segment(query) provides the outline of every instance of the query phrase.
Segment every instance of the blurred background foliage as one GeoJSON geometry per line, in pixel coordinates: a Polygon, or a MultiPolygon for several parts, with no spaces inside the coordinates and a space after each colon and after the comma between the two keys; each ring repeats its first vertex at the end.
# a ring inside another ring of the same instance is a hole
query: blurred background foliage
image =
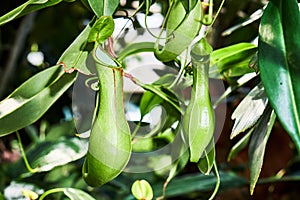
{"type": "MultiPolygon", "coordinates": [[[[87,10],[79,0],[71,3],[63,2],[53,7],[48,8],[17,19],[0,27],[0,74],[8,76],[6,81],[1,77],[0,99],[4,98],[23,82],[33,75],[45,68],[54,65],[60,56],[80,32],[92,17],[92,13],[87,10]],[[27,59],[28,54],[32,51],[33,47],[44,54],[44,61],[42,65],[36,66],[32,65],[27,59]]],[[[230,149],[241,137],[229,141],[229,136],[233,123],[230,117],[233,110],[254,84],[250,83],[234,93],[228,101],[227,110],[227,116],[221,136],[216,145],[217,159],[220,170],[227,173],[221,173],[221,189],[215,199],[297,199],[300,195],[298,182],[282,182],[278,183],[265,179],[278,173],[299,174],[299,158],[295,157],[295,151],[289,136],[285,133],[280,124],[276,122],[266,149],[265,161],[262,169],[261,178],[253,196],[249,195],[247,178],[249,177],[249,171],[247,167],[248,157],[247,148],[231,161],[227,163],[227,157],[230,149]]],[[[82,189],[86,191],[96,199],[134,199],[130,194],[130,186],[135,179],[146,179],[153,184],[154,192],[160,190],[165,178],[152,173],[146,174],[124,174],[102,187],[94,189],[87,187],[81,178],[82,159],[59,166],[47,171],[33,175],[27,172],[21,157],[15,133],[1,138],[0,143],[0,191],[8,191],[9,186],[13,190],[20,186],[12,184],[12,180],[34,185],[45,190],[58,187],[69,187],[82,189]]],[[[70,116],[71,110],[71,89],[52,106],[50,110],[38,121],[25,129],[20,130],[23,144],[28,154],[29,162],[34,165],[36,151],[43,151],[44,155],[47,154],[44,147],[52,142],[65,142],[77,132],[70,116]]],[[[211,44],[216,49],[240,42],[249,42],[255,39],[258,33],[259,20],[245,27],[239,29],[228,36],[222,36],[223,31],[245,20],[255,11],[262,8],[265,2],[258,0],[245,0],[241,1],[227,0],[209,38],[211,44]]],[[[189,164],[172,182],[167,189],[168,199],[204,199],[208,197],[215,184],[214,176],[200,176],[196,165],[189,164]],[[207,182],[197,182],[201,180],[207,182]]],[[[1,16],[24,2],[19,0],[1,1],[0,15],[1,16]]],[[[128,1],[118,10],[132,9],[132,1],[128,1]]],[[[52,195],[50,199],[67,199],[60,193],[52,195]]],[[[155,0],[161,4],[163,14],[166,9],[166,0],[155,0]]],[[[221,1],[215,0],[215,9],[221,1]]],[[[74,155],[79,156],[80,152],[74,150],[74,155]]]]}

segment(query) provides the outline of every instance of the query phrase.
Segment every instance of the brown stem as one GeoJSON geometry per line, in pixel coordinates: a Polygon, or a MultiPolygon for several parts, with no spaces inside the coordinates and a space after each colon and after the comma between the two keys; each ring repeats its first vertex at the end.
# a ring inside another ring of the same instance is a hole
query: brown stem
{"type": "Polygon", "coordinates": [[[117,58],[117,56],[114,51],[113,44],[113,38],[111,35],[108,39],[107,49],[109,54],[115,58],[117,58]]]}

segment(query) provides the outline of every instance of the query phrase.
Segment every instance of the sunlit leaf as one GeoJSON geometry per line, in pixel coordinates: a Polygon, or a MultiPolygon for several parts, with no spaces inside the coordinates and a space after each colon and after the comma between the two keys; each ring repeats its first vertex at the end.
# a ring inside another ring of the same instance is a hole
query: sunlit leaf
{"type": "Polygon", "coordinates": [[[61,2],[63,0],[30,0],[26,2],[13,10],[0,17],[0,26],[16,18],[27,14],[31,12],[45,8],[51,6],[55,5],[61,2]]]}
{"type": "Polygon", "coordinates": [[[122,49],[118,55],[118,60],[120,60],[120,61],[129,56],[132,55],[143,52],[153,52],[154,50],[154,43],[152,42],[142,42],[138,43],[134,43],[127,46],[123,49],[122,49]]]}
{"type": "Polygon", "coordinates": [[[87,75],[94,74],[95,72],[94,64],[92,64],[93,60],[92,56],[90,55],[89,57],[89,55],[93,48],[93,44],[88,44],[87,41],[89,34],[91,30],[91,24],[90,24],[86,26],[86,27],[80,34],[73,42],[64,52],[60,57],[58,62],[63,64],[65,66],[66,70],[70,70],[75,69],[87,75]]]}
{"type": "Polygon", "coordinates": [[[95,200],[95,198],[94,198],[87,193],[79,189],[73,188],[66,188],[65,190],[64,188],[64,193],[68,198],[69,196],[70,200],[95,200]]]}
{"type": "Polygon", "coordinates": [[[253,73],[249,73],[244,75],[237,80],[236,83],[236,84],[229,86],[223,94],[219,98],[214,104],[213,107],[215,107],[221,102],[229,96],[232,92],[236,91],[236,90],[244,85],[252,79],[256,77],[257,75],[254,71],[253,73]]]}
{"type": "MultiPolygon", "coordinates": [[[[161,97],[154,93],[150,91],[145,91],[140,101],[140,104],[141,118],[151,111],[154,107],[162,104],[164,100],[161,97]]],[[[152,84],[157,85],[163,85],[167,86],[171,84],[176,78],[176,76],[172,74],[168,74],[164,76],[163,76],[152,84]]]]}
{"type": "MultiPolygon", "coordinates": [[[[219,72],[220,73],[221,73],[228,77],[240,76],[254,71],[253,69],[249,68],[249,62],[257,50],[256,46],[250,43],[241,43],[233,45],[230,46],[215,50],[211,55],[211,68],[214,68],[215,65],[219,72]]],[[[212,74],[212,71],[210,71],[210,74],[212,74]]]]}
{"type": "Polygon", "coordinates": [[[178,112],[182,113],[182,111],[179,105],[179,101],[176,95],[169,89],[165,87],[158,85],[148,84],[144,84],[139,82],[138,85],[142,87],[144,89],[148,91],[150,91],[164,100],[172,105],[178,112]]]}
{"type": "Polygon", "coordinates": [[[131,189],[133,195],[139,200],[152,200],[153,196],[153,191],[151,185],[145,180],[138,180],[134,182],[131,189]]]}
{"type": "Polygon", "coordinates": [[[148,113],[156,106],[160,105],[164,100],[160,97],[149,91],[145,91],[142,97],[140,102],[140,106],[141,118],[142,118],[148,113]]]}
{"type": "Polygon", "coordinates": [[[108,16],[102,16],[96,21],[90,31],[88,38],[88,42],[96,42],[96,40],[99,44],[106,40],[109,36],[111,36],[114,30],[114,22],[112,17],[108,16]]]}
{"type": "Polygon", "coordinates": [[[235,120],[231,135],[230,136],[231,139],[238,135],[239,133],[243,132],[254,125],[258,120],[263,113],[268,101],[264,91],[263,85],[260,83],[250,91],[250,92],[240,103],[233,113],[231,119],[235,120]]]}
{"type": "Polygon", "coordinates": [[[38,144],[32,149],[26,153],[29,161],[33,168],[39,168],[39,172],[48,171],[54,168],[54,167],[61,166],[81,158],[86,154],[87,148],[87,144],[86,142],[74,137],[74,138],[63,139],[59,139],[55,141],[48,141],[42,142],[38,144]]]}
{"type": "Polygon", "coordinates": [[[99,19],[102,16],[112,16],[115,11],[117,8],[120,2],[120,0],[88,0],[90,6],[94,12],[97,16],[99,19]]]}
{"type": "Polygon", "coordinates": [[[262,17],[259,32],[258,59],[262,82],[271,105],[275,111],[282,125],[292,138],[299,153],[300,153],[300,73],[300,59],[299,55],[300,49],[300,17],[298,3],[296,0],[291,0],[287,1],[281,0],[271,0],[266,8],[262,17]]]}
{"type": "Polygon", "coordinates": [[[25,127],[33,123],[41,117],[62,94],[72,85],[75,80],[77,73],[68,74],[64,72],[63,67],[59,66],[55,66],[47,69],[35,75],[29,79],[20,86],[11,94],[7,98],[0,102],[0,136],[3,136],[25,127]]]}

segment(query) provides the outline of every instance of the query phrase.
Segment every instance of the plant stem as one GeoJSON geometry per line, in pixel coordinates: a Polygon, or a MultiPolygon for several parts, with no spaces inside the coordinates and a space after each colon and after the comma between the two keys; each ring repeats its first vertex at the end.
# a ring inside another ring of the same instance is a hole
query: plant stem
{"type": "Polygon", "coordinates": [[[170,89],[174,87],[174,86],[178,84],[179,80],[182,78],[185,67],[187,65],[186,61],[187,61],[186,57],[187,59],[188,50],[186,50],[186,54],[185,57],[184,62],[181,62],[180,70],[179,71],[176,77],[176,78],[171,84],[168,88],[170,89]]]}
{"type": "Polygon", "coordinates": [[[133,140],[141,125],[142,121],[142,119],[141,119],[136,126],[133,132],[132,133],[132,140],[133,140]]]}
{"type": "Polygon", "coordinates": [[[210,198],[209,199],[209,200],[213,200],[217,193],[219,189],[220,185],[220,178],[216,162],[215,160],[213,165],[214,167],[214,172],[216,176],[216,183],[215,188],[210,198]]]}
{"type": "Polygon", "coordinates": [[[43,200],[47,195],[59,192],[64,192],[65,188],[53,188],[55,189],[51,189],[45,192],[40,196],[39,200],[43,200]]]}
{"type": "Polygon", "coordinates": [[[35,173],[39,171],[39,168],[38,167],[33,169],[30,165],[27,159],[26,154],[23,147],[22,143],[21,138],[18,131],[16,131],[16,135],[17,135],[18,142],[22,156],[24,160],[25,165],[28,171],[32,173],[35,173]]]}
{"type": "Polygon", "coordinates": [[[225,2],[225,0],[222,0],[222,1],[217,11],[215,16],[212,21],[209,27],[208,27],[204,36],[206,38],[208,34],[216,20],[225,2]]]}

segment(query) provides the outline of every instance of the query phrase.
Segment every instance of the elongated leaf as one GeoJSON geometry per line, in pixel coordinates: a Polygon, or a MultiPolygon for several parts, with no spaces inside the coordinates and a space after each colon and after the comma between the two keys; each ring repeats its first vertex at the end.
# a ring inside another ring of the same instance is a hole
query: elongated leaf
{"type": "Polygon", "coordinates": [[[150,91],[157,95],[164,100],[172,105],[178,112],[183,113],[179,105],[178,99],[174,93],[167,88],[166,88],[162,86],[147,84],[143,84],[139,82],[140,83],[136,83],[144,89],[148,91],[150,91]]]}
{"type": "Polygon", "coordinates": [[[264,155],[266,147],[267,142],[275,121],[276,117],[275,113],[274,112],[271,108],[267,108],[257,126],[252,134],[251,140],[249,146],[249,154],[250,176],[250,194],[252,195],[254,191],[255,186],[259,177],[263,163],[264,155]]]}
{"type": "Polygon", "coordinates": [[[252,79],[256,77],[258,75],[254,72],[251,73],[247,74],[246,74],[238,79],[236,82],[236,85],[229,86],[223,94],[219,98],[214,104],[213,107],[215,107],[221,102],[229,96],[232,92],[237,90],[237,89],[241,87],[252,79]]]}
{"type": "MultiPolygon", "coordinates": [[[[198,191],[196,192],[202,191],[206,191],[213,190],[215,186],[216,182],[216,178],[213,174],[209,175],[205,175],[198,173],[196,174],[192,174],[176,177],[174,178],[166,190],[166,197],[168,198],[175,197],[181,195],[185,195],[194,191],[198,191]]],[[[231,173],[228,173],[220,172],[221,184],[221,188],[232,188],[241,186],[245,186],[247,184],[247,180],[236,175],[231,173]]],[[[153,185],[154,196],[160,196],[161,194],[161,185],[153,185]]]]}
{"type": "Polygon", "coordinates": [[[228,162],[233,158],[242,150],[246,147],[248,143],[252,132],[253,132],[254,128],[253,128],[249,130],[246,135],[241,138],[231,149],[228,156],[227,160],[228,162]]]}
{"type": "Polygon", "coordinates": [[[261,74],[261,78],[267,95],[271,104],[284,128],[289,134],[293,140],[298,151],[300,154],[300,71],[300,58],[299,54],[300,50],[300,17],[298,5],[296,0],[291,0],[287,1],[281,0],[272,0],[269,3],[263,14],[259,30],[259,44],[258,55],[259,67],[261,74]]]}
{"type": "Polygon", "coordinates": [[[263,13],[263,11],[265,7],[264,8],[256,10],[256,11],[249,16],[249,18],[244,21],[229,28],[224,31],[223,30],[222,36],[227,36],[231,34],[235,31],[252,23],[260,18],[261,18],[261,17],[263,13]]]}
{"type": "Polygon", "coordinates": [[[127,46],[120,52],[118,56],[118,60],[122,60],[128,56],[139,53],[144,52],[153,52],[154,50],[154,43],[152,42],[142,42],[138,43],[134,43],[127,46]]]}
{"type": "Polygon", "coordinates": [[[145,91],[145,92],[142,97],[140,103],[140,104],[141,119],[148,113],[156,106],[160,105],[164,100],[160,97],[149,91],[145,91]]]}
{"type": "MultiPolygon", "coordinates": [[[[142,118],[154,108],[155,106],[160,105],[162,104],[164,100],[161,97],[154,93],[150,91],[145,91],[140,101],[140,106],[141,118],[142,118]]],[[[176,78],[177,77],[173,74],[166,74],[152,84],[157,85],[162,85],[167,86],[171,84],[176,78]]]]}
{"type": "MultiPolygon", "coordinates": [[[[37,170],[37,172],[44,172],[49,171],[56,167],[65,165],[71,162],[79,159],[85,156],[87,150],[87,146],[88,146],[87,142],[82,140],[78,138],[72,137],[74,138],[61,138],[55,141],[44,141],[39,143],[26,151],[26,155],[28,159],[28,161],[32,168],[37,170]]],[[[24,165],[24,162],[21,158],[18,162],[11,165],[9,173],[12,178],[14,178],[21,175],[26,176],[30,176],[33,174],[28,171],[24,165]]]]}
{"type": "Polygon", "coordinates": [[[54,141],[47,141],[39,143],[30,150],[26,152],[29,162],[33,168],[39,168],[38,172],[49,171],[55,167],[64,165],[73,161],[77,160],[81,158],[86,155],[87,149],[87,142],[86,142],[74,137],[74,138],[61,139],[54,141]]]}
{"type": "Polygon", "coordinates": [[[91,64],[93,60],[92,56],[90,55],[89,57],[89,55],[93,48],[93,44],[89,45],[87,42],[87,40],[91,30],[91,24],[90,24],[86,26],[86,27],[80,34],[73,42],[65,51],[60,57],[58,62],[64,64],[64,65],[67,71],[68,70],[76,69],[82,73],[89,75],[95,73],[94,65],[91,64]],[[91,60],[91,62],[87,61],[91,60]],[[88,60],[86,59],[89,58],[88,60]]]}
{"type": "Polygon", "coordinates": [[[160,131],[163,132],[171,127],[176,121],[180,121],[181,115],[181,109],[179,106],[179,102],[178,98],[173,91],[163,87],[164,83],[163,82],[169,78],[176,78],[168,75],[166,75],[157,81],[156,84],[150,85],[149,84],[150,89],[144,93],[140,102],[141,120],[142,120],[145,115],[151,111],[154,107],[158,106],[162,106],[164,113],[163,111],[162,117],[159,124],[156,128],[156,131],[160,131]],[[155,87],[156,87],[162,90],[156,90],[152,91],[151,89],[155,87]],[[156,85],[157,83],[161,83],[163,85],[156,85]]]}
{"type": "Polygon", "coordinates": [[[176,121],[180,121],[181,119],[181,113],[176,109],[169,103],[165,101],[165,102],[162,103],[162,105],[166,112],[166,115],[164,119],[163,117],[162,130],[163,131],[164,131],[171,127],[176,121]]]}
{"type": "Polygon", "coordinates": [[[90,6],[98,18],[100,18],[102,16],[112,16],[112,15],[115,11],[119,4],[120,0],[88,0],[90,6]]]}
{"type": "Polygon", "coordinates": [[[30,0],[26,2],[8,13],[0,17],[0,26],[16,18],[27,14],[34,11],[42,9],[46,7],[52,6],[57,4],[61,2],[63,0],[30,0]]]}
{"type": "Polygon", "coordinates": [[[64,188],[64,193],[68,198],[69,196],[70,200],[95,200],[95,198],[94,198],[87,193],[79,189],[73,188],[66,188],[65,190],[64,188]]]}
{"type": "Polygon", "coordinates": [[[54,66],[43,71],[37,74],[28,80],[19,87],[10,95],[7,98],[0,102],[0,136],[3,136],[25,127],[33,123],[40,118],[61,95],[72,85],[75,80],[77,73],[66,74],[61,66],[54,66]]]}
{"type": "Polygon", "coordinates": [[[250,91],[250,92],[240,103],[233,113],[231,118],[234,120],[235,118],[234,128],[233,126],[232,132],[230,136],[231,139],[238,135],[239,133],[243,132],[249,128],[250,128],[256,123],[263,113],[266,106],[268,102],[268,100],[265,94],[264,89],[261,83],[260,83],[250,91]]]}
{"type": "Polygon", "coordinates": [[[249,73],[254,71],[253,69],[249,68],[249,62],[257,50],[256,46],[250,43],[240,43],[238,44],[232,45],[227,47],[215,50],[211,55],[211,61],[212,67],[213,69],[215,65],[219,72],[225,74],[223,75],[229,77],[240,76],[246,73],[249,73]]]}
{"type": "Polygon", "coordinates": [[[73,119],[72,121],[64,121],[57,124],[55,124],[51,126],[46,129],[47,130],[45,140],[50,141],[57,141],[57,139],[61,137],[74,136],[75,126],[73,119]]]}

